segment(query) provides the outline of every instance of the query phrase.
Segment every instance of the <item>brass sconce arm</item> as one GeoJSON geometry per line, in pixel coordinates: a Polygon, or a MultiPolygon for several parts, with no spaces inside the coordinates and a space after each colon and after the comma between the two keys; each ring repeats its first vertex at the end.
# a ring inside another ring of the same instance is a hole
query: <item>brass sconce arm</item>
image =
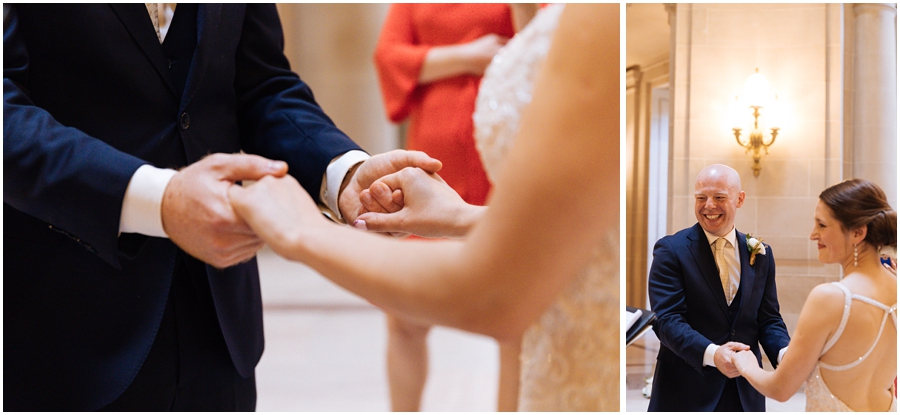
{"type": "Polygon", "coordinates": [[[742,128],[733,128],[733,132],[737,142],[740,146],[746,148],[746,152],[752,152],[752,156],[754,161],[753,169],[755,177],[758,177],[761,170],[761,159],[763,150],[768,155],[768,147],[774,144],[780,129],[776,127],[771,128],[771,135],[767,141],[765,135],[760,129],[758,121],[760,115],[759,111],[761,107],[757,106],[751,106],[754,110],[753,116],[754,118],[753,129],[751,130],[746,142],[742,140],[742,128]]]}

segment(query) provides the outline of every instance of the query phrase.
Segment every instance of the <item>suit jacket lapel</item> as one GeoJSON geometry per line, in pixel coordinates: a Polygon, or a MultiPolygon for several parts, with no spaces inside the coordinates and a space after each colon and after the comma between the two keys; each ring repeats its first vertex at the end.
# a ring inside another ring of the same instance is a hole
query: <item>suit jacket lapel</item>
{"type": "Polygon", "coordinates": [[[175,94],[175,85],[168,75],[168,66],[161,46],[154,29],[145,5],[143,3],[133,4],[114,3],[110,5],[154,67],[159,74],[166,82],[173,94],[175,94]]]}
{"type": "MultiPolygon", "coordinates": [[[[737,232],[737,239],[741,265],[741,276],[740,285],[742,289],[741,300],[741,309],[743,309],[743,304],[749,304],[749,297],[753,290],[753,285],[755,281],[755,271],[750,264],[749,253],[745,234],[737,232]]],[[[737,311],[739,317],[741,310],[737,311]]]]}
{"type": "Polygon", "coordinates": [[[203,75],[208,63],[209,52],[215,47],[215,42],[218,37],[218,32],[221,20],[222,8],[222,4],[213,4],[203,3],[198,6],[197,36],[198,36],[196,47],[185,86],[185,98],[182,105],[187,105],[191,100],[203,79],[203,75]]]}
{"type": "Polygon", "coordinates": [[[720,280],[713,253],[705,234],[699,224],[694,226],[694,232],[689,236],[690,242],[689,249],[699,269],[700,269],[713,297],[725,315],[729,316],[728,306],[725,297],[724,289],[720,280]]]}

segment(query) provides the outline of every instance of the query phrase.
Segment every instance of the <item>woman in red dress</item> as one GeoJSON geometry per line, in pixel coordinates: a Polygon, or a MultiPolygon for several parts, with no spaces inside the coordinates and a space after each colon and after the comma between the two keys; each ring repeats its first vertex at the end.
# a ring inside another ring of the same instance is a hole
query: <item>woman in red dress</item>
{"type": "MultiPolygon", "coordinates": [[[[475,147],[472,117],[481,77],[493,57],[509,38],[533,16],[536,9],[502,4],[392,4],[377,44],[374,58],[388,119],[396,123],[409,119],[406,143],[408,149],[422,151],[443,162],[441,176],[467,203],[484,205],[491,187],[475,147]]],[[[388,315],[388,371],[393,411],[418,411],[427,370],[426,337],[430,327],[388,315]]],[[[501,366],[498,410],[516,410],[518,391],[518,358],[519,344],[500,344],[501,366]]]]}

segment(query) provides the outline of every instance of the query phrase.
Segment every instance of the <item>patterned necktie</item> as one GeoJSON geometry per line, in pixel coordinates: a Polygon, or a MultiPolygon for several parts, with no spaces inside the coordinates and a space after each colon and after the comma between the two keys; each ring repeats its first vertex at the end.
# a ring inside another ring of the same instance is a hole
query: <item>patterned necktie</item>
{"type": "Polygon", "coordinates": [[[159,41],[161,44],[164,40],[166,32],[177,3],[145,3],[145,5],[149,14],[159,41]]]}
{"type": "Polygon", "coordinates": [[[730,305],[733,299],[733,295],[731,291],[731,287],[727,263],[725,259],[725,251],[726,239],[722,238],[718,238],[715,242],[715,259],[719,272],[720,281],[722,285],[728,305],[730,305]]]}

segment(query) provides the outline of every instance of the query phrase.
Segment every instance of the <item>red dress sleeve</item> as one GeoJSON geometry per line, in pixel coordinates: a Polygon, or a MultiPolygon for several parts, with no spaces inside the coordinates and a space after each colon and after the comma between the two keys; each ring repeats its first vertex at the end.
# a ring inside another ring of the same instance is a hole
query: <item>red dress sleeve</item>
{"type": "Polygon", "coordinates": [[[387,115],[392,122],[400,122],[408,117],[417,100],[416,93],[420,71],[430,46],[420,44],[415,34],[412,17],[412,4],[392,4],[389,10],[375,49],[374,59],[387,115]]]}

